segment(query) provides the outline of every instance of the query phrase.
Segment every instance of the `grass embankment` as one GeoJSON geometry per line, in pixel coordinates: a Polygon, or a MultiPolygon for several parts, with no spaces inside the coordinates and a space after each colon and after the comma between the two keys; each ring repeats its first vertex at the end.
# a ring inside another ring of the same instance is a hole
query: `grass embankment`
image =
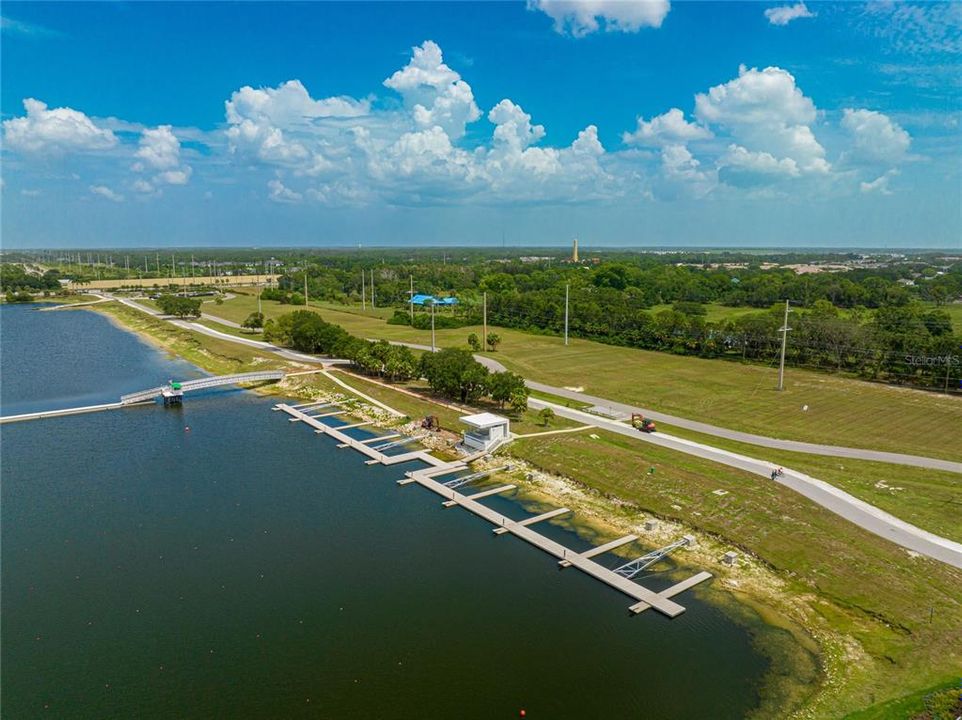
{"type": "Polygon", "coordinates": [[[962,543],[962,524],[958,521],[962,510],[962,476],[956,473],[885,463],[822,456],[771,449],[710,436],[662,423],[658,427],[664,432],[734,452],[766,460],[774,464],[790,468],[827,482],[906,521],[932,532],[962,543]]]}
{"type": "MultiPolygon", "coordinates": [[[[851,711],[949,681],[960,665],[962,614],[958,589],[962,584],[962,572],[923,558],[912,558],[900,549],[845,522],[795,494],[755,476],[603,431],[595,431],[598,440],[583,432],[524,439],[512,446],[512,453],[550,471],[570,477],[596,495],[604,518],[618,522],[637,517],[639,512],[650,512],[724,539],[760,558],[730,571],[711,566],[730,587],[739,586],[752,597],[763,598],[819,638],[828,682],[803,716],[837,718],[851,711]],[[750,568],[767,569],[785,586],[765,588],[744,580],[750,568]],[[649,466],[657,468],[653,476],[644,474],[649,466]]],[[[116,303],[95,306],[168,350],[215,372],[237,372],[281,361],[245,347],[183,330],[116,303]]],[[[346,382],[414,417],[435,413],[450,427],[458,412],[341,373],[346,382]]],[[[294,379],[297,395],[342,391],[324,376],[310,375],[294,379]]],[[[881,709],[858,714],[859,719],[894,717],[881,709]]]]}
{"type": "MultiPolygon", "coordinates": [[[[962,446],[958,441],[958,428],[962,426],[962,398],[875,384],[812,371],[790,369],[786,374],[786,390],[776,392],[777,368],[679,356],[572,339],[566,348],[561,338],[496,328],[504,343],[491,356],[527,378],[558,386],[581,387],[588,393],[734,429],[781,438],[962,460],[962,446]]],[[[390,324],[370,311],[311,304],[324,318],[361,337],[402,341],[430,345],[431,332],[390,324]]],[[[240,294],[209,312],[239,323],[257,308],[255,296],[240,294]]],[[[482,333],[480,326],[436,331],[438,346],[465,346],[470,332],[482,333]]],[[[265,316],[275,317],[297,308],[270,301],[263,301],[265,316]]],[[[382,316],[390,309],[377,309],[382,316]]]]}
{"type": "Polygon", "coordinates": [[[188,331],[117,302],[110,302],[90,306],[91,310],[104,313],[126,328],[139,334],[153,344],[202,368],[217,374],[229,374],[268,369],[288,369],[299,366],[295,363],[287,362],[270,353],[261,352],[253,348],[188,331]]]}
{"type": "MultiPolygon", "coordinates": [[[[925,530],[962,542],[962,526],[958,519],[962,506],[962,474],[894,464],[785,451],[729,440],[692,431],[664,423],[658,423],[659,431],[790,468],[827,482],[849,493],[925,530]]],[[[590,405],[554,395],[535,391],[531,396],[584,411],[590,405]]]]}
{"type": "Polygon", "coordinates": [[[831,671],[828,686],[813,710],[813,716],[831,718],[948,680],[962,663],[962,572],[932,560],[910,557],[904,550],[849,523],[795,493],[759,477],[603,431],[595,431],[596,439],[582,433],[521,440],[511,449],[549,472],[561,473],[594,490],[698,530],[724,538],[771,566],[785,580],[788,597],[781,607],[821,637],[831,671]],[[646,475],[648,467],[655,467],[654,475],[646,475]]]}
{"type": "MultiPolygon", "coordinates": [[[[399,385],[395,389],[348,372],[335,370],[337,377],[352,387],[406,414],[413,419],[423,418],[427,414],[436,415],[443,428],[460,432],[463,428],[457,418],[469,413],[483,412],[506,413],[496,403],[480,402],[470,407],[462,406],[437,398],[430,402],[420,397],[413,397],[399,390],[417,393],[427,399],[431,396],[429,387],[423,382],[412,382],[399,385]]],[[[511,431],[516,434],[541,433],[556,430],[579,427],[578,423],[557,417],[552,419],[548,426],[543,425],[536,410],[528,410],[519,415],[511,414],[511,431]]]]}

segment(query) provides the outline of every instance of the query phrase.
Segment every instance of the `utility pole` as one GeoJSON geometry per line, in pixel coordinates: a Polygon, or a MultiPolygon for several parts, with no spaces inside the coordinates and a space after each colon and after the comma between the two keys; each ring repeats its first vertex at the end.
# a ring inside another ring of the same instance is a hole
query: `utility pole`
{"type": "Polygon", "coordinates": [[[370,284],[371,304],[372,310],[375,309],[375,293],[374,274],[374,270],[372,267],[370,278],[370,284]]]}
{"type": "Polygon", "coordinates": [[[308,277],[306,268],[305,267],[304,276],[304,289],[305,305],[305,309],[309,305],[308,298],[308,277]]]}
{"type": "Polygon", "coordinates": [[[787,334],[790,329],[788,326],[789,300],[786,299],[783,326],[779,330],[782,334],[782,339],[779,370],[778,389],[781,392],[784,388],[784,370],[787,341],[787,334]]]}
{"type": "Polygon", "coordinates": [[[409,278],[410,282],[409,305],[409,311],[411,323],[413,328],[414,323],[413,296],[414,298],[413,287],[413,274],[409,278]]]}
{"type": "Polygon", "coordinates": [[[435,303],[433,299],[431,301],[431,334],[432,340],[431,345],[432,353],[436,352],[435,320],[435,303]]]}
{"type": "Polygon", "coordinates": [[[162,277],[161,274],[161,267],[159,259],[159,253],[156,253],[156,259],[157,275],[158,279],[162,277]]]}
{"type": "Polygon", "coordinates": [[[565,314],[564,337],[564,343],[566,347],[568,344],[568,338],[569,316],[569,291],[570,285],[566,283],[565,298],[565,314]]]}
{"type": "Polygon", "coordinates": [[[366,275],[362,267],[362,273],[361,271],[362,279],[362,310],[366,310],[366,290],[365,286],[366,280],[366,275]]]}
{"type": "Polygon", "coordinates": [[[487,345],[487,313],[486,294],[486,290],[483,294],[483,328],[482,347],[482,351],[487,345]]]}

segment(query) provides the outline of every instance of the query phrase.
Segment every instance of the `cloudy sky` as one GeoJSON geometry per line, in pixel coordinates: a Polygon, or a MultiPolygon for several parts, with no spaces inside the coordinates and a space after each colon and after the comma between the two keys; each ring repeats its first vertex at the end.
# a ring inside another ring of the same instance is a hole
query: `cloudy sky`
{"type": "Polygon", "coordinates": [[[4,247],[204,245],[561,245],[578,236],[584,246],[962,247],[962,3],[727,3],[613,0],[531,0],[521,3],[2,3],[2,240],[4,247]]]}

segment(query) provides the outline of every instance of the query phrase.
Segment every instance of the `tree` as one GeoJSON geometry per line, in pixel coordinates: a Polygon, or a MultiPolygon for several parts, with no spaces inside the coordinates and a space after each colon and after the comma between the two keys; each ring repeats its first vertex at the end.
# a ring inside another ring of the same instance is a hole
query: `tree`
{"type": "Polygon", "coordinates": [[[420,357],[420,374],[426,379],[433,390],[445,396],[458,399],[463,403],[476,400],[483,394],[487,386],[488,370],[474,359],[470,351],[456,348],[447,348],[435,353],[426,353],[420,357]]]}
{"type": "Polygon", "coordinates": [[[166,314],[182,318],[200,316],[201,299],[173,295],[169,294],[162,294],[156,301],[162,312],[166,314]]]}
{"type": "Polygon", "coordinates": [[[541,422],[543,426],[547,427],[549,423],[555,416],[553,409],[549,407],[544,407],[539,411],[538,415],[541,422]]]}
{"type": "Polygon", "coordinates": [[[487,344],[492,352],[495,352],[497,347],[502,340],[499,334],[493,333],[488,333],[487,338],[487,344]]]}
{"type": "Polygon", "coordinates": [[[260,312],[252,312],[244,321],[242,324],[243,327],[252,331],[262,328],[264,325],[264,315],[260,312]]]}
{"type": "Polygon", "coordinates": [[[467,338],[467,342],[473,352],[478,352],[482,349],[480,339],[476,333],[470,333],[467,338]]]}
{"type": "Polygon", "coordinates": [[[488,391],[492,399],[499,403],[499,406],[503,408],[506,402],[511,401],[512,397],[518,392],[523,392],[527,398],[527,390],[524,380],[521,376],[511,372],[498,372],[490,375],[488,385],[488,391]]]}
{"type": "Polygon", "coordinates": [[[519,415],[527,410],[528,406],[528,396],[529,394],[527,388],[517,389],[512,393],[509,401],[510,407],[513,412],[519,415]]]}

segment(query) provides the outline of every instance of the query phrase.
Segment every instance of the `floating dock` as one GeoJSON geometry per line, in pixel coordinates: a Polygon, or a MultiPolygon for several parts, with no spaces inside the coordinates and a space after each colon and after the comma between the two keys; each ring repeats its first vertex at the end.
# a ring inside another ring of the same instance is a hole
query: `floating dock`
{"type": "Polygon", "coordinates": [[[459,506],[490,522],[494,527],[493,532],[498,535],[511,534],[557,558],[561,567],[574,567],[637,601],[628,608],[633,615],[652,607],[672,619],[684,612],[684,608],[671,598],[712,577],[711,573],[700,572],[660,592],[655,592],[624,576],[596,562],[592,558],[617,547],[637,540],[637,536],[629,535],[583,552],[573,551],[536,531],[531,526],[570,512],[567,508],[560,508],[521,520],[514,520],[482,504],[480,499],[514,489],[515,485],[507,485],[481,491],[471,495],[463,494],[435,479],[445,475],[469,469],[468,463],[477,456],[449,462],[438,459],[423,449],[390,456],[370,446],[372,439],[356,440],[341,431],[359,424],[336,427],[325,424],[294,406],[279,403],[274,409],[290,415],[292,420],[308,424],[318,432],[334,437],[342,448],[350,447],[368,457],[367,463],[389,465],[417,460],[427,463],[429,467],[406,473],[404,479],[398,481],[399,485],[418,484],[441,496],[445,507],[459,506]]]}

